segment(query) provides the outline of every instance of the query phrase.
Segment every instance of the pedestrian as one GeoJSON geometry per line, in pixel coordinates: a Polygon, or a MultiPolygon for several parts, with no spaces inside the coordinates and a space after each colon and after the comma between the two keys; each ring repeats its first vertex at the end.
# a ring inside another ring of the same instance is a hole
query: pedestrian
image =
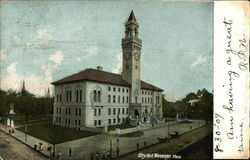
{"type": "Polygon", "coordinates": [[[55,149],[53,147],[52,152],[52,153],[51,157],[54,158],[55,156],[55,149]]]}
{"type": "Polygon", "coordinates": [[[35,140],[34,145],[34,150],[37,150],[37,142],[35,140]]]}
{"type": "Polygon", "coordinates": [[[61,151],[59,151],[57,156],[57,160],[60,160],[61,158],[61,151]]]}
{"type": "Polygon", "coordinates": [[[107,154],[107,159],[110,160],[111,160],[112,156],[111,158],[111,155],[109,151],[107,154]]]}
{"type": "Polygon", "coordinates": [[[96,156],[96,160],[99,160],[100,158],[100,156],[98,152],[97,151],[95,158],[96,156]]]}
{"type": "Polygon", "coordinates": [[[72,148],[70,146],[69,153],[70,158],[72,154],[72,148]]]}

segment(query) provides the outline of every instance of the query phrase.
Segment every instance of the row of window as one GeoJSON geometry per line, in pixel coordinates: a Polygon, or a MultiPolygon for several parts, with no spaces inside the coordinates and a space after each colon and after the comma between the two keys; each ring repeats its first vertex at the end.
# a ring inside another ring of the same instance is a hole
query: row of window
{"type": "MultiPolygon", "coordinates": [[[[65,118],[65,124],[70,124],[71,120],[70,118],[65,118]]],[[[78,126],[76,125],[80,126],[81,124],[81,120],[75,120],[75,125],[78,126]]],[[[56,121],[57,123],[61,123],[61,117],[56,117],[56,121]]]]}
{"type": "MultiPolygon", "coordinates": [[[[124,94],[124,92],[128,93],[129,90],[124,88],[119,88],[113,87],[113,91],[116,92],[116,88],[118,92],[123,92],[124,94]]],[[[111,91],[111,87],[108,87],[108,91],[111,91]]]]}
{"type": "Polygon", "coordinates": [[[142,97],[142,103],[152,103],[152,98],[148,98],[144,97],[146,98],[142,97]]]}
{"type": "MultiPolygon", "coordinates": [[[[108,103],[112,103],[110,102],[116,103],[116,95],[110,96],[112,95],[108,95],[108,103]]],[[[121,96],[123,97],[121,98],[120,94],[118,97],[117,95],[117,103],[125,103],[125,96],[121,96]]],[[[126,96],[126,103],[129,103],[129,98],[130,97],[126,96]]]]}
{"type": "Polygon", "coordinates": [[[143,94],[148,95],[152,95],[154,93],[151,91],[142,91],[142,95],[145,95],[143,94]]]}
{"type": "Polygon", "coordinates": [[[116,118],[118,119],[114,118],[113,121],[113,123],[112,123],[112,119],[108,119],[108,124],[115,124],[117,123],[117,124],[121,123],[121,119],[123,124],[125,122],[125,118],[116,118]],[[117,119],[117,122],[116,121],[117,119]]]}
{"type": "MultiPolygon", "coordinates": [[[[82,102],[83,98],[82,95],[82,90],[76,90],[76,102],[82,102]]],[[[66,91],[66,102],[72,102],[72,92],[70,91],[66,91]]],[[[56,102],[62,102],[62,94],[57,94],[56,97],[56,102]]]]}
{"type": "Polygon", "coordinates": [[[56,102],[62,102],[62,95],[61,94],[57,94],[56,97],[56,102]]]}
{"type": "MultiPolygon", "coordinates": [[[[116,115],[116,109],[117,109],[117,113],[118,115],[121,114],[128,114],[128,108],[126,108],[126,113],[125,112],[125,108],[117,108],[113,108],[113,115],[116,115]]],[[[111,115],[111,108],[108,108],[108,115],[111,115]]]]}
{"type": "MultiPolygon", "coordinates": [[[[113,124],[117,124],[124,123],[125,122],[125,118],[116,118],[112,119],[108,119],[108,124],[111,124],[109,125],[113,124]]],[[[102,124],[102,120],[94,120],[94,126],[101,126],[102,124]]]]}

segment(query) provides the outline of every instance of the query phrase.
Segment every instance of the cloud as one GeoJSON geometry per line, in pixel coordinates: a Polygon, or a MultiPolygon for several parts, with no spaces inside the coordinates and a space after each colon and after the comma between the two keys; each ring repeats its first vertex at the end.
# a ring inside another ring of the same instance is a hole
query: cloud
{"type": "Polygon", "coordinates": [[[184,98],[184,96],[179,94],[169,93],[165,95],[166,100],[171,102],[175,102],[184,98]]]}
{"type": "Polygon", "coordinates": [[[25,80],[25,86],[28,91],[34,94],[41,96],[45,96],[45,89],[46,91],[49,86],[51,90],[51,88],[50,84],[52,80],[52,77],[44,76],[37,76],[33,74],[31,74],[28,76],[22,76],[17,74],[16,69],[16,68],[18,64],[17,62],[14,62],[8,66],[7,69],[7,74],[5,75],[1,75],[1,89],[5,90],[14,89],[12,90],[20,91],[22,86],[22,81],[25,80]]]}
{"type": "Polygon", "coordinates": [[[88,54],[87,55],[89,56],[94,55],[98,54],[97,53],[98,48],[95,46],[91,46],[85,49],[85,50],[88,54]]]}
{"type": "Polygon", "coordinates": [[[38,28],[36,37],[39,39],[43,40],[47,40],[51,39],[51,35],[49,33],[47,29],[39,29],[38,28]]]}
{"type": "Polygon", "coordinates": [[[52,76],[54,72],[58,70],[63,60],[64,55],[62,51],[56,51],[55,53],[48,57],[48,64],[41,67],[44,73],[40,75],[29,74],[28,76],[22,76],[18,74],[16,70],[18,63],[16,62],[11,63],[7,68],[7,74],[3,75],[2,74],[0,78],[1,80],[1,89],[6,90],[12,89],[14,90],[21,91],[22,81],[25,80],[26,89],[30,92],[39,96],[45,96],[45,92],[48,88],[52,89],[50,84],[52,81],[52,76]]]}
{"type": "Polygon", "coordinates": [[[196,67],[196,66],[204,63],[208,60],[204,57],[200,56],[201,57],[197,57],[195,61],[191,64],[191,68],[196,67]]]}
{"type": "Polygon", "coordinates": [[[118,62],[116,66],[117,67],[112,70],[113,73],[117,73],[120,74],[122,70],[122,53],[118,53],[120,54],[117,54],[116,58],[118,62]]]}
{"type": "Polygon", "coordinates": [[[63,51],[58,51],[56,52],[54,53],[56,54],[52,54],[49,58],[49,60],[53,62],[58,65],[60,65],[62,61],[64,56],[62,52],[63,51]]]}
{"type": "Polygon", "coordinates": [[[77,62],[81,62],[81,58],[79,57],[77,57],[76,60],[77,62]]]}
{"type": "Polygon", "coordinates": [[[7,54],[5,49],[1,49],[0,52],[0,61],[4,61],[7,57],[7,54]]]}

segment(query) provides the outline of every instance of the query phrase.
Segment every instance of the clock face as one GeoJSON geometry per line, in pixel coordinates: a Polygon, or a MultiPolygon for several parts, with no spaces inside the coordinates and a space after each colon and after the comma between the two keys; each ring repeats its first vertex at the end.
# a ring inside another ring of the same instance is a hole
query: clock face
{"type": "Polygon", "coordinates": [[[135,52],[134,56],[135,60],[139,60],[140,56],[139,52],[135,52]]]}
{"type": "Polygon", "coordinates": [[[125,52],[124,54],[124,58],[127,59],[131,58],[130,57],[130,53],[129,52],[125,52]]]}

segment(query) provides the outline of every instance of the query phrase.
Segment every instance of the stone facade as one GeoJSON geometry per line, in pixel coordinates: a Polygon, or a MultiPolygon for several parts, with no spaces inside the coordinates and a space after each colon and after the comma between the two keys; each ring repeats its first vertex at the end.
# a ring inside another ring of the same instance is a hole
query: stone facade
{"type": "Polygon", "coordinates": [[[55,85],[55,97],[53,122],[57,125],[71,128],[80,129],[87,127],[97,127],[121,124],[134,119],[135,125],[142,123],[150,123],[154,117],[158,120],[162,118],[162,89],[159,88],[145,82],[141,81],[141,52],[142,42],[138,37],[138,30],[139,26],[132,11],[128,20],[125,25],[125,36],[122,40],[123,58],[123,69],[121,75],[105,72],[102,67],[98,67],[97,70],[92,69],[88,69],[73,75],[52,83],[55,85]]]}

